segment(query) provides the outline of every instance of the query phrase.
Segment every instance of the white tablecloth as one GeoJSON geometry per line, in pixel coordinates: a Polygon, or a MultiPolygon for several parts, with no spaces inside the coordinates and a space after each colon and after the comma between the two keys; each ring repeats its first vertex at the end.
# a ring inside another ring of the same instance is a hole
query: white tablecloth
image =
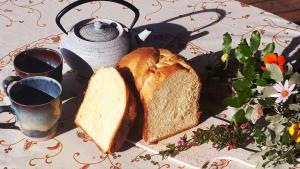
{"type": "MultiPolygon", "coordinates": [[[[55,138],[45,142],[36,142],[26,138],[19,131],[0,129],[0,167],[8,169],[17,168],[63,168],[67,169],[80,168],[184,168],[246,168],[245,163],[255,165],[255,161],[246,160],[251,153],[242,149],[217,151],[209,144],[193,148],[180,154],[173,159],[163,160],[158,156],[152,156],[151,161],[144,161],[138,158],[141,155],[152,154],[162,149],[169,143],[174,143],[185,133],[191,133],[195,128],[162,141],[155,145],[148,146],[141,141],[133,142],[136,146],[128,142],[123,151],[108,155],[101,153],[94,144],[80,129],[75,127],[73,123],[73,118],[79,103],[77,93],[83,88],[79,85],[86,81],[77,77],[69,70],[68,66],[64,65],[63,95],[64,101],[63,107],[64,111],[59,127],[59,133],[55,138]],[[221,161],[216,158],[223,158],[221,161]],[[244,161],[237,161],[236,158],[244,161]]],[[[144,28],[152,28],[154,32],[148,40],[147,45],[153,45],[168,48],[185,56],[204,79],[205,77],[205,68],[214,62],[210,54],[222,50],[222,35],[226,32],[232,33],[234,44],[238,43],[239,39],[249,37],[253,30],[259,30],[262,35],[262,44],[264,45],[272,41],[276,43],[276,53],[283,53],[287,57],[296,57],[299,52],[298,48],[300,31],[300,27],[292,23],[270,13],[236,1],[228,0],[130,0],[140,11],[141,15],[133,31],[138,32],[144,28]]],[[[64,7],[69,4],[72,0],[0,0],[0,82],[8,75],[14,75],[12,60],[16,54],[28,48],[45,47],[59,50],[60,36],[62,32],[55,24],[56,14],[64,7]]],[[[110,18],[127,25],[131,22],[133,15],[128,9],[110,2],[92,2],[76,8],[66,15],[62,20],[63,25],[69,28],[80,20],[93,17],[110,18]]],[[[208,110],[202,112],[202,122],[198,128],[225,122],[209,116],[214,113],[208,110]]],[[[201,98],[201,103],[213,107],[216,103],[216,98],[223,97],[216,94],[201,98]]],[[[206,85],[212,87],[217,91],[222,90],[222,86],[209,80],[206,85]]],[[[14,120],[9,114],[0,114],[1,123],[14,120]]],[[[2,105],[9,104],[9,100],[1,89],[0,97],[2,105]]],[[[229,117],[224,113],[220,115],[224,118],[229,117]]]]}

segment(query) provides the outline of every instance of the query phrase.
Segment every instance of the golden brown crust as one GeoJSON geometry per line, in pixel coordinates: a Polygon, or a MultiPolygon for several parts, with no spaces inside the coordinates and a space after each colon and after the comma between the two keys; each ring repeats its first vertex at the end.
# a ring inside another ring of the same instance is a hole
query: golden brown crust
{"type": "Polygon", "coordinates": [[[118,68],[118,70],[121,74],[127,83],[128,86],[131,94],[133,94],[134,99],[136,102],[136,118],[132,127],[132,129],[129,133],[130,137],[134,139],[136,139],[141,138],[142,134],[143,124],[143,114],[144,116],[143,110],[143,106],[141,102],[139,93],[136,88],[133,76],[129,69],[125,67],[121,68],[118,68]]]}
{"type": "Polygon", "coordinates": [[[134,77],[135,85],[139,92],[142,87],[145,79],[150,70],[152,65],[156,63],[159,59],[159,53],[156,49],[152,48],[140,48],[135,50],[129,54],[125,55],[119,62],[117,67],[122,69],[123,68],[128,68],[134,77]]]}
{"type": "MultiPolygon", "coordinates": [[[[118,65],[119,68],[126,69],[131,73],[132,77],[140,97],[144,110],[144,118],[143,135],[143,139],[148,143],[153,143],[154,141],[149,141],[148,120],[148,104],[151,100],[153,96],[154,91],[168,78],[174,73],[178,71],[188,71],[196,75],[195,77],[198,77],[196,72],[194,71],[192,67],[187,64],[183,58],[178,55],[174,54],[166,49],[144,48],[140,48],[123,57],[120,61],[118,65]]],[[[164,138],[160,138],[155,140],[156,141],[161,140],[170,136],[165,136],[164,138]]],[[[199,123],[190,126],[193,127],[199,123]]],[[[171,136],[175,134],[169,135],[171,136]]],[[[200,78],[199,83],[200,85],[200,78]]]]}
{"type": "Polygon", "coordinates": [[[135,99],[131,93],[130,91],[129,93],[129,97],[126,110],[125,116],[121,122],[121,124],[117,132],[116,133],[112,143],[112,145],[109,151],[109,153],[112,153],[121,149],[124,143],[125,142],[131,127],[132,127],[133,124],[136,117],[136,103],[135,99]]]}
{"type": "Polygon", "coordinates": [[[179,64],[175,64],[168,66],[159,68],[155,71],[149,74],[147,78],[144,83],[143,87],[140,91],[141,100],[146,103],[150,101],[152,98],[154,91],[169,77],[174,73],[180,70],[184,70],[182,66],[179,64]]]}

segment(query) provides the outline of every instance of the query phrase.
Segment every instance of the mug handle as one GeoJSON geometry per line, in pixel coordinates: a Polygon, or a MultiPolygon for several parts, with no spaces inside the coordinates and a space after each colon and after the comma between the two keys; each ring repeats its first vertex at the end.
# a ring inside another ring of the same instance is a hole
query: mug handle
{"type": "Polygon", "coordinates": [[[9,96],[8,86],[9,88],[9,86],[12,82],[21,80],[21,77],[17,76],[9,76],[6,78],[5,79],[2,83],[2,86],[7,96],[9,96]]]}
{"type": "MultiPolygon", "coordinates": [[[[2,85],[7,96],[9,95],[8,86],[9,88],[9,86],[12,82],[21,80],[21,77],[17,76],[8,76],[2,83],[2,85]]],[[[5,129],[19,129],[19,127],[15,125],[16,121],[12,123],[0,123],[0,128],[5,129]]],[[[9,105],[4,105],[6,106],[0,106],[0,114],[4,112],[9,112],[11,114],[15,115],[14,109],[9,105]]]]}
{"type": "Polygon", "coordinates": [[[133,28],[133,27],[137,21],[140,15],[139,11],[135,6],[128,2],[123,0],[78,0],[70,4],[64,8],[57,14],[56,19],[56,23],[59,28],[66,34],[68,34],[64,27],[62,25],[60,21],[63,15],[65,14],[72,9],[82,4],[87,3],[93,1],[108,1],[117,3],[123,5],[132,10],[135,14],[135,16],[131,25],[129,29],[129,30],[133,28]]]}
{"type": "MultiPolygon", "coordinates": [[[[0,128],[3,129],[19,129],[17,130],[21,129],[19,127],[15,125],[16,121],[15,122],[9,123],[0,123],[0,128]]],[[[0,106],[0,114],[4,112],[9,112],[11,114],[15,115],[14,109],[10,106],[6,105],[7,106],[0,106]]]]}

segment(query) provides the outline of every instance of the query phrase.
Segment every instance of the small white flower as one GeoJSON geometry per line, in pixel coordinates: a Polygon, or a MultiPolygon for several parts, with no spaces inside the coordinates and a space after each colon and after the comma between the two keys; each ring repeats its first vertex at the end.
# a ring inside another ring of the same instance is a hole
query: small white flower
{"type": "Polygon", "coordinates": [[[274,102],[278,103],[282,102],[282,103],[286,102],[288,98],[291,94],[295,94],[299,92],[297,91],[293,91],[294,87],[295,89],[295,84],[293,84],[289,86],[289,83],[287,79],[284,84],[280,83],[281,82],[277,83],[273,86],[274,88],[278,93],[271,95],[271,97],[277,97],[276,101],[274,102]]]}

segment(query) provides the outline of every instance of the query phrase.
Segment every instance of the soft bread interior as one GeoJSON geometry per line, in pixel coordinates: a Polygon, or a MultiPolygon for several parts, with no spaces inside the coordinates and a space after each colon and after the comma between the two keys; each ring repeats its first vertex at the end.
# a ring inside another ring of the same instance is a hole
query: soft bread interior
{"type": "Polygon", "coordinates": [[[102,151],[107,152],[110,148],[116,133],[120,125],[125,112],[128,95],[125,83],[123,79],[117,70],[113,68],[100,68],[96,73],[91,79],[83,101],[78,112],[75,122],[95,141],[102,151]]]}
{"type": "Polygon", "coordinates": [[[177,133],[185,129],[190,128],[198,124],[199,116],[195,116],[195,112],[199,111],[198,108],[198,101],[197,103],[199,93],[200,85],[196,74],[187,71],[183,69],[174,73],[165,80],[153,94],[152,98],[148,106],[148,115],[147,120],[149,133],[148,138],[150,142],[159,139],[175,134],[174,131],[177,131],[177,133]]]}

